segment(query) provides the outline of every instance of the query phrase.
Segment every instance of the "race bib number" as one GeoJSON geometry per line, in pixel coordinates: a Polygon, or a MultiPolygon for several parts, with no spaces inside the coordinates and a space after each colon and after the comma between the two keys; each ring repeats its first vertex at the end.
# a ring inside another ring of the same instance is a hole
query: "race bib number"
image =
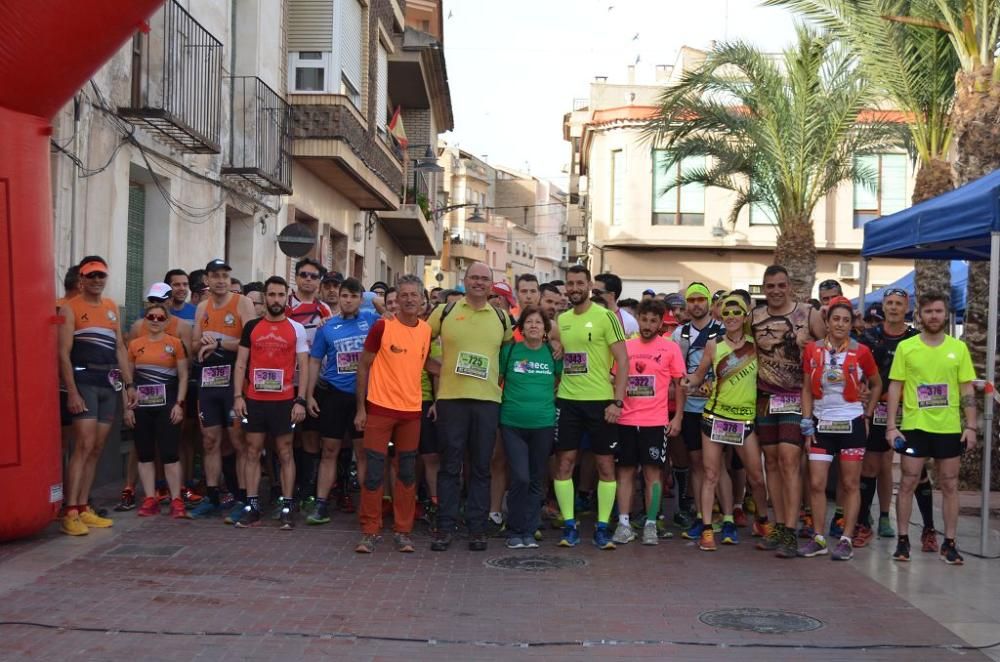
{"type": "MultiPolygon", "coordinates": [[[[886,402],[879,402],[876,406],[873,416],[872,424],[876,426],[887,426],[888,416],[888,406],[886,402]]],[[[896,423],[899,424],[902,420],[902,408],[897,409],[896,423]]]]}
{"type": "Polygon", "coordinates": [[[655,396],[655,375],[629,375],[626,393],[627,397],[638,398],[651,398],[655,396]]]}
{"type": "Polygon", "coordinates": [[[201,388],[229,387],[231,378],[231,366],[226,365],[220,366],[207,366],[202,368],[201,388]]]}
{"type": "Polygon", "coordinates": [[[949,403],[948,390],[948,384],[922,384],[917,387],[917,404],[919,409],[932,408],[938,408],[947,407],[949,403]]]}
{"type": "Polygon", "coordinates": [[[166,405],[166,385],[162,384],[152,384],[150,385],[137,385],[138,407],[156,407],[166,405]]]}
{"type": "Polygon", "coordinates": [[[336,356],[337,368],[338,374],[349,374],[356,373],[360,356],[360,352],[337,352],[336,356]]]}
{"type": "Polygon", "coordinates": [[[563,375],[582,375],[589,373],[588,360],[588,356],[586,352],[570,352],[564,354],[563,361],[563,375]]]}
{"type": "Polygon", "coordinates": [[[714,419],[712,425],[711,433],[710,437],[711,441],[719,443],[742,446],[744,443],[744,438],[746,426],[744,422],[731,421],[719,419],[714,419]]]}
{"type": "Polygon", "coordinates": [[[817,432],[829,434],[850,434],[852,431],[852,421],[837,421],[819,420],[816,428],[817,432]]]}
{"type": "Polygon", "coordinates": [[[254,369],[253,374],[253,386],[256,391],[261,392],[281,392],[283,389],[283,370],[277,369],[254,369]]]}
{"type": "Polygon", "coordinates": [[[769,414],[801,414],[801,394],[791,393],[788,394],[772,394],[769,398],[769,414]]]}
{"type": "Polygon", "coordinates": [[[455,373],[461,375],[467,376],[483,380],[487,380],[489,375],[489,366],[490,362],[489,358],[483,355],[464,351],[459,353],[456,363],[455,373]]]}

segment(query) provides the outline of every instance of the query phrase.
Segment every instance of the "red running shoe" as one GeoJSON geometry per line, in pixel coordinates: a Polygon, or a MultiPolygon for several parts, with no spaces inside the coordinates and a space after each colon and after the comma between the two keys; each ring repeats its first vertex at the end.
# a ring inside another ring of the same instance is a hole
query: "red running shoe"
{"type": "Polygon", "coordinates": [[[137,512],[138,516],[143,517],[155,516],[160,514],[160,505],[156,497],[146,496],[143,501],[137,512]]]}

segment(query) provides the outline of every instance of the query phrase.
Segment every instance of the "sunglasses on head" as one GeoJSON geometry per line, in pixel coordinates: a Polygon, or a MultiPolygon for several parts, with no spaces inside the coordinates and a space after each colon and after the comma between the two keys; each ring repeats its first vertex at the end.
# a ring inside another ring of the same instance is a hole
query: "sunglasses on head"
{"type": "Polygon", "coordinates": [[[145,320],[152,322],[164,322],[167,320],[167,316],[162,314],[156,314],[150,313],[145,316],[145,320]]]}
{"type": "Polygon", "coordinates": [[[883,298],[886,298],[890,296],[899,296],[905,298],[910,298],[908,292],[902,289],[896,288],[885,290],[883,298]]]}
{"type": "Polygon", "coordinates": [[[101,272],[92,272],[83,276],[83,277],[87,279],[104,279],[107,277],[107,273],[101,272]]]}
{"type": "Polygon", "coordinates": [[[721,317],[725,318],[732,317],[738,317],[746,315],[743,311],[737,308],[726,308],[720,312],[721,317]]]}
{"type": "Polygon", "coordinates": [[[818,289],[830,289],[839,288],[840,286],[839,282],[835,280],[826,280],[821,282],[818,289]]]}
{"type": "Polygon", "coordinates": [[[322,276],[317,272],[300,272],[297,277],[303,278],[309,280],[319,280],[322,276]]]}

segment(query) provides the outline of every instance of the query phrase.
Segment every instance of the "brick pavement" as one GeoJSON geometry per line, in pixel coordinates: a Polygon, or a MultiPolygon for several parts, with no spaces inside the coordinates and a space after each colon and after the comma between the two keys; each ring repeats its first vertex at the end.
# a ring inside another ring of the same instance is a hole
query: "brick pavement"
{"type": "MultiPolygon", "coordinates": [[[[28,625],[0,625],[1,657],[99,659],[127,656],[153,660],[315,658],[359,659],[408,658],[492,659],[519,656],[552,659],[588,656],[688,659],[785,659],[805,654],[814,659],[840,659],[852,653],[840,650],[808,650],[794,646],[870,646],[879,644],[960,645],[962,640],[852,566],[821,559],[781,561],[744,544],[707,555],[676,538],[649,549],[634,544],[605,553],[586,545],[574,550],[559,550],[552,530],[539,550],[509,551],[496,539],[486,554],[469,553],[461,543],[443,555],[428,551],[426,535],[418,536],[418,553],[402,556],[385,543],[370,558],[353,553],[357,535],[352,516],[340,515],[327,527],[279,531],[270,522],[256,530],[235,530],[216,521],[148,520],[126,513],[115,528],[75,540],[50,532],[36,540],[0,546],[0,621],[46,624],[57,630],[28,625]],[[771,608],[806,614],[825,624],[816,631],[787,635],[768,635],[711,628],[697,620],[701,611],[729,607],[771,608]],[[537,554],[586,560],[586,567],[535,573],[486,567],[487,558],[537,554]]],[[[974,651],[870,649],[864,654],[874,659],[984,658],[974,651]]]]}

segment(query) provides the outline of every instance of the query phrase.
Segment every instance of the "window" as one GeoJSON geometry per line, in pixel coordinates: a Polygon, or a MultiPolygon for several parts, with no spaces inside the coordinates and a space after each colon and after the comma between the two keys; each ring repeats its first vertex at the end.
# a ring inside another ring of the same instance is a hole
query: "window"
{"type": "Polygon", "coordinates": [[[623,220],[624,208],[625,168],[625,158],[622,150],[615,150],[611,152],[612,180],[612,194],[611,225],[621,225],[623,220]]]}
{"type": "Polygon", "coordinates": [[[860,228],[870,221],[901,210],[907,207],[906,192],[906,154],[880,154],[855,157],[856,166],[865,166],[877,174],[876,189],[874,190],[862,184],[854,184],[854,228],[860,228]]]}
{"type": "Polygon", "coordinates": [[[289,70],[290,91],[300,93],[330,93],[346,95],[357,107],[361,105],[360,90],[362,86],[363,36],[365,12],[358,0],[326,0],[332,4],[333,10],[321,12],[324,16],[317,17],[304,11],[292,16],[293,29],[290,35],[289,70]],[[300,50],[310,46],[321,50],[300,50]]]}
{"type": "Polygon", "coordinates": [[[363,59],[362,42],[364,11],[358,0],[343,0],[337,3],[341,6],[340,21],[340,58],[341,72],[339,88],[340,93],[351,98],[355,105],[360,106],[360,90],[362,86],[362,63],[363,59]]]}
{"type": "Polygon", "coordinates": [[[377,45],[376,78],[376,109],[375,107],[377,129],[381,134],[385,134],[388,114],[388,54],[384,45],[380,41],[377,45]]]}
{"type": "Polygon", "coordinates": [[[668,154],[666,150],[654,150],[652,182],[653,190],[653,202],[652,225],[680,225],[697,226],[704,225],[705,190],[703,184],[693,183],[668,189],[681,175],[706,168],[706,159],[702,156],[689,157],[667,168],[668,154]]]}
{"type": "Polygon", "coordinates": [[[289,53],[292,85],[292,92],[315,92],[322,93],[328,90],[328,77],[330,56],[330,52],[312,51],[302,51],[289,53]]]}

